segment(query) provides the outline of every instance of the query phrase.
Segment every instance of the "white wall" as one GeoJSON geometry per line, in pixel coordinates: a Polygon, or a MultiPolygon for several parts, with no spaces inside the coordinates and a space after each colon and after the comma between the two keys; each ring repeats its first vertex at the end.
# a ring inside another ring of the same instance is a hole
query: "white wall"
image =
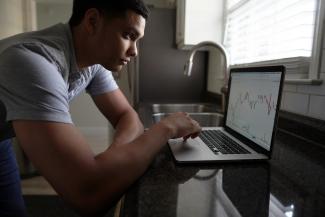
{"type": "Polygon", "coordinates": [[[72,0],[68,0],[64,3],[60,3],[50,2],[49,3],[43,2],[37,2],[36,6],[37,16],[37,29],[42,29],[49,26],[50,25],[58,23],[64,23],[68,22],[69,19],[71,14],[72,8],[72,0]]]}
{"type": "Polygon", "coordinates": [[[0,0],[0,39],[3,38],[19,33],[23,32],[24,28],[23,17],[23,13],[22,9],[23,9],[22,1],[20,0],[0,0]]]}

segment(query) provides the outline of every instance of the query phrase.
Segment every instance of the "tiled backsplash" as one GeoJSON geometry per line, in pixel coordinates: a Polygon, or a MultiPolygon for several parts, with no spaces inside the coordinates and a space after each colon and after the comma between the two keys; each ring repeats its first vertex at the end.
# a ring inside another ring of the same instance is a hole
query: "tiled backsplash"
{"type": "MultiPolygon", "coordinates": [[[[282,101],[281,106],[281,110],[286,111],[318,119],[325,120],[325,81],[322,85],[298,85],[286,84],[284,85],[282,101]]],[[[320,78],[325,80],[325,42],[322,54],[321,71],[320,78]]]]}

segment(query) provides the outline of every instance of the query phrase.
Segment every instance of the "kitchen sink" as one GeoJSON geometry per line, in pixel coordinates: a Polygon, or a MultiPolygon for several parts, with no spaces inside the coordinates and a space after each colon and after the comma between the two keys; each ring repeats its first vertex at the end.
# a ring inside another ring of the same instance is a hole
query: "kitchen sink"
{"type": "MultiPolygon", "coordinates": [[[[191,118],[195,120],[203,127],[208,127],[221,126],[222,124],[223,119],[223,115],[219,113],[213,112],[198,112],[194,113],[188,113],[191,118]]],[[[155,113],[157,114],[153,114],[153,119],[154,123],[158,122],[163,118],[169,115],[171,113],[155,113]]]]}
{"type": "Polygon", "coordinates": [[[153,104],[152,107],[152,112],[155,113],[167,113],[182,112],[195,113],[212,112],[216,112],[219,110],[218,109],[217,105],[206,103],[193,103],[189,104],[153,104]]]}

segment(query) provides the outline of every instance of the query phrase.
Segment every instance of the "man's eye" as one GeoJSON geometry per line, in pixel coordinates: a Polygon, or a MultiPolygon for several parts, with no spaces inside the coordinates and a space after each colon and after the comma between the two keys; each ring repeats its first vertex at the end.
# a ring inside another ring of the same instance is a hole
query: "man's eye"
{"type": "Polygon", "coordinates": [[[123,36],[124,38],[130,40],[135,41],[137,38],[135,34],[134,33],[126,32],[128,33],[124,33],[123,36]]]}
{"type": "Polygon", "coordinates": [[[123,36],[123,38],[127,39],[131,39],[131,37],[129,33],[125,33],[121,36],[123,36]]]}

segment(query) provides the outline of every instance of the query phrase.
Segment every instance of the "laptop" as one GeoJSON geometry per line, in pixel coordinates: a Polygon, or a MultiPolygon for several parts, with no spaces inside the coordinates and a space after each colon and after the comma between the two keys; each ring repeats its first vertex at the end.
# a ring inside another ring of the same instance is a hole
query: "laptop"
{"type": "Polygon", "coordinates": [[[280,106],[282,89],[284,78],[285,66],[267,66],[265,67],[257,67],[235,68],[230,70],[225,114],[223,123],[221,127],[203,127],[199,137],[192,139],[183,140],[183,138],[171,139],[168,142],[171,151],[176,162],[181,163],[229,161],[266,160],[271,158],[272,150],[276,129],[278,113],[280,106]]]}

